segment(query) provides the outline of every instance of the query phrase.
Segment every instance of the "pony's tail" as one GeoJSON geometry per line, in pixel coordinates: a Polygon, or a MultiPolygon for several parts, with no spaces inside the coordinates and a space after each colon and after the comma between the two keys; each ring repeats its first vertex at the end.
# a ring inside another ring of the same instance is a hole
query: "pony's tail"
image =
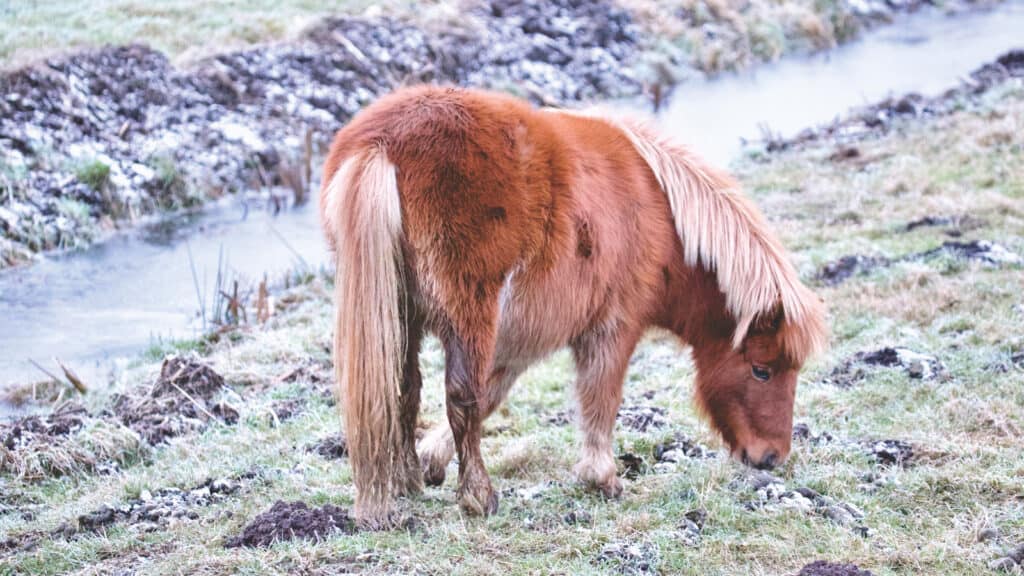
{"type": "Polygon", "coordinates": [[[406,338],[400,304],[404,289],[401,249],[402,219],[395,169],[380,146],[347,159],[330,178],[322,193],[323,223],[336,251],[335,297],[336,303],[336,328],[333,352],[338,389],[356,490],[354,517],[365,528],[385,528],[392,522],[391,497],[393,487],[404,481],[401,460],[400,393],[406,338]]]}
{"type": "Polygon", "coordinates": [[[739,347],[750,330],[759,322],[781,312],[783,321],[778,333],[785,352],[792,359],[799,363],[827,346],[827,331],[822,303],[800,280],[781,245],[756,207],[741,194],[737,182],[727,174],[712,167],[687,149],[664,138],[638,122],[621,119],[616,122],[651,169],[669,200],[677,233],[682,241],[685,261],[688,266],[702,265],[715,272],[727,306],[737,323],[733,338],[733,347],[739,347]]]}

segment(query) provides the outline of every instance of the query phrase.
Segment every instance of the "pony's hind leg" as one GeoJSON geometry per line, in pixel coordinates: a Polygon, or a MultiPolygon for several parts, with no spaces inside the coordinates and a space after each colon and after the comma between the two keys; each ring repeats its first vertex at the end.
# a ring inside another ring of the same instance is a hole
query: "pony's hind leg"
{"type": "MultiPolygon", "coordinates": [[[[445,422],[431,429],[420,443],[419,456],[423,472],[423,478],[426,484],[432,486],[439,486],[444,482],[447,466],[455,454],[455,443],[450,426],[445,422]]],[[[502,404],[515,381],[522,372],[521,368],[504,367],[496,369],[490,376],[485,396],[487,401],[484,406],[482,419],[486,419],[490,414],[502,404]]]]}
{"type": "Polygon", "coordinates": [[[419,364],[419,354],[423,333],[422,321],[418,319],[411,319],[407,326],[406,357],[403,372],[400,405],[400,424],[402,436],[402,454],[398,468],[399,476],[393,486],[397,496],[412,496],[422,492],[423,484],[423,475],[416,452],[415,441],[415,430],[420,407],[421,389],[421,376],[419,364]]]}
{"type": "Polygon", "coordinates": [[[459,461],[459,484],[456,497],[461,507],[467,514],[484,516],[495,513],[498,507],[498,497],[492,486],[480,453],[481,426],[484,415],[483,406],[486,393],[486,374],[493,351],[493,331],[485,328],[472,337],[451,333],[442,336],[446,357],[446,375],[447,415],[459,461]]]}
{"type": "Polygon", "coordinates": [[[577,368],[576,392],[579,404],[579,422],[583,436],[582,457],[573,470],[578,479],[588,485],[599,490],[608,498],[616,498],[622,493],[622,485],[618,477],[612,446],[612,434],[622,396],[622,387],[630,356],[637,340],[636,334],[623,334],[617,331],[592,330],[578,338],[572,345],[577,368]]]}

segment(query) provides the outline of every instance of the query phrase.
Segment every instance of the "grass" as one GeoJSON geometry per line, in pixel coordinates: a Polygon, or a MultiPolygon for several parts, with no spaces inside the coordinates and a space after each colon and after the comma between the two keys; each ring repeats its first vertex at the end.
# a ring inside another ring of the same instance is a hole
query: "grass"
{"type": "MultiPolygon", "coordinates": [[[[118,524],[102,533],[45,538],[32,550],[0,552],[0,571],[23,574],[138,572],[158,574],[297,573],[551,574],[655,572],[669,574],[791,574],[814,559],[854,562],[880,576],[985,574],[987,563],[1024,539],[1024,381],[1020,368],[992,368],[1024,349],[1021,270],[936,259],[901,263],[818,291],[829,304],[834,337],[832,351],[806,368],[798,395],[795,420],[832,435],[834,442],[795,441],[793,456],[778,473],[789,488],[805,486],[863,510],[867,538],[817,513],[779,506],[747,507],[758,498],[746,484],[751,473],[724,458],[687,459],[665,470],[652,468],[626,483],[625,498],[610,503],[580,488],[570,476],[579,438],[573,427],[549,423],[571,405],[572,363],[563,351],[522,376],[505,407],[486,423],[483,454],[502,498],[500,513],[486,520],[462,518],[454,501],[454,477],[402,506],[418,521],[416,530],[331,536],[320,542],[286,541],[267,549],[226,549],[221,544],[277,499],[352,506],[353,490],[348,462],[326,460],[305,447],[339,430],[338,417],[325,391],[332,318],[328,287],[319,277],[277,296],[282,306],[265,327],[243,329],[216,342],[171,344],[154,350],[114,384],[114,391],[152,383],[162,353],[196,350],[226,378],[241,419],[235,426],[217,425],[125,461],[118,472],[98,475],[86,470],[32,481],[0,473],[2,492],[18,511],[0,512],[0,540],[48,532],[86,512],[168,486],[187,488],[207,479],[259,469],[262,480],[219,503],[196,510],[200,518],[159,526],[118,524]],[[871,369],[864,381],[847,390],[820,383],[823,376],[855,352],[896,344],[939,357],[950,378],[914,381],[899,370],[871,369]],[[918,455],[907,467],[881,467],[857,443],[888,438],[910,441],[918,455]],[[705,509],[708,519],[696,543],[681,532],[685,513],[705,509]],[[278,402],[300,398],[306,408],[285,421],[271,416],[278,402]],[[293,383],[280,380],[297,366],[314,367],[293,383]],[[979,542],[980,530],[998,527],[999,538],[979,542]]],[[[980,109],[903,127],[891,135],[862,142],[859,161],[829,161],[830,145],[745,161],[737,168],[741,178],[783,237],[806,278],[825,262],[856,252],[896,256],[935,247],[948,238],[941,226],[901,232],[904,223],[926,215],[969,215],[983,223],[964,237],[992,239],[1024,255],[1024,129],[1024,91],[999,91],[980,109]]],[[[720,444],[689,403],[693,367],[685,352],[661,334],[652,334],[638,347],[628,374],[625,404],[666,408],[667,427],[638,432],[618,425],[615,453],[636,453],[651,463],[651,447],[679,432],[712,449],[720,444]]],[[[424,421],[442,420],[443,354],[432,339],[421,356],[425,382],[424,421]]],[[[105,406],[109,392],[100,390],[88,400],[94,409],[105,406]]]]}
{"type": "Polygon", "coordinates": [[[0,62],[6,67],[15,67],[55,53],[110,44],[124,44],[143,41],[173,57],[188,60],[208,54],[258,43],[291,39],[314,20],[339,13],[360,11],[372,4],[364,0],[345,0],[330,3],[311,0],[259,0],[242,2],[237,0],[162,0],[156,3],[137,0],[64,0],[59,2],[31,1],[0,1],[0,27],[4,32],[0,40],[0,62]]]}

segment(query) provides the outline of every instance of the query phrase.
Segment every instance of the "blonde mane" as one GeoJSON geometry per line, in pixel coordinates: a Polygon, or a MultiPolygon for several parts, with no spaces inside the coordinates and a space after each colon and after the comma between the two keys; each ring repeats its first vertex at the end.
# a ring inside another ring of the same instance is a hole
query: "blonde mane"
{"type": "Polygon", "coordinates": [[[688,266],[702,265],[716,274],[719,287],[725,295],[727,308],[737,321],[732,345],[739,348],[755,320],[781,309],[784,321],[779,331],[782,346],[790,358],[799,362],[824,348],[827,338],[823,306],[820,300],[802,284],[784,249],[757,208],[741,193],[739,185],[731,176],[713,167],[685,147],[661,136],[637,120],[600,116],[620,128],[650,167],[669,200],[677,233],[682,241],[685,261],[688,266]]]}

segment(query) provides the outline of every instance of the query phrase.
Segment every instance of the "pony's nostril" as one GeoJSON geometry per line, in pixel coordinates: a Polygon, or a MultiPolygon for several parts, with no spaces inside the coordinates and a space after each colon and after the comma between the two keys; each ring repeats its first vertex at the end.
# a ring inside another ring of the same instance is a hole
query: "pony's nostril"
{"type": "Polygon", "coordinates": [[[751,463],[746,449],[744,448],[742,451],[741,458],[741,462],[745,465],[749,466],[751,463]]]}
{"type": "Polygon", "coordinates": [[[778,461],[778,456],[777,452],[773,451],[769,451],[762,459],[757,466],[758,469],[764,470],[768,470],[773,469],[777,465],[778,461]]]}

